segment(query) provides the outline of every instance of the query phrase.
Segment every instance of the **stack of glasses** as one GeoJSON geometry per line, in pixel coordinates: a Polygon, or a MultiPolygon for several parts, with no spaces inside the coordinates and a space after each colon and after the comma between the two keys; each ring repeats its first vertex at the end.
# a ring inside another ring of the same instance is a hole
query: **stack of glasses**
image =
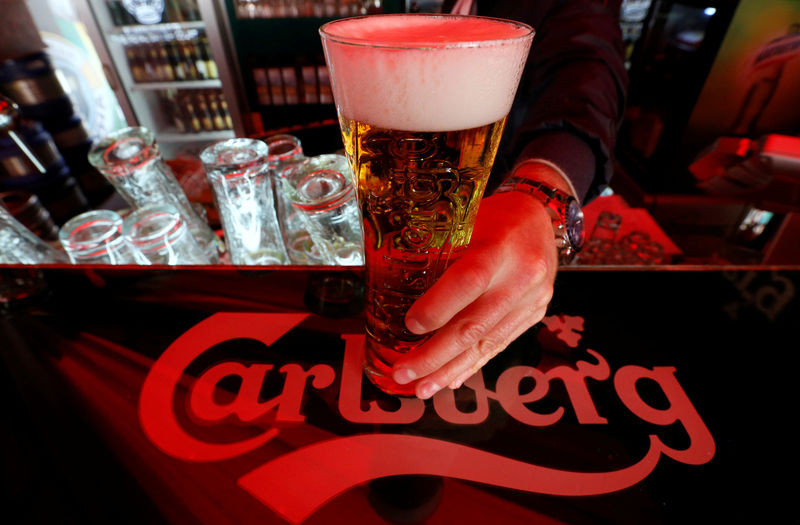
{"type": "Polygon", "coordinates": [[[76,216],[66,223],[60,232],[60,240],[71,261],[76,264],[93,264],[186,265],[209,264],[209,259],[201,246],[191,234],[181,215],[175,207],[167,203],[142,206],[123,218],[114,210],[95,210],[76,216]]]}
{"type": "Polygon", "coordinates": [[[217,236],[189,200],[160,154],[151,132],[143,127],[121,129],[94,145],[89,154],[89,161],[104,175],[131,208],[127,213],[106,209],[91,210],[72,217],[58,230],[58,242],[49,244],[35,235],[4,209],[2,217],[3,252],[0,256],[0,264],[36,264],[62,262],[81,264],[142,265],[196,265],[226,263],[237,265],[363,265],[363,237],[350,166],[343,155],[336,154],[305,157],[299,139],[290,135],[275,135],[264,140],[244,138],[226,140],[209,145],[200,155],[221,221],[225,243],[217,236]]]}
{"type": "Polygon", "coordinates": [[[94,145],[89,154],[89,160],[111,183],[117,191],[134,210],[153,205],[170,205],[178,211],[195,241],[202,247],[208,261],[213,264],[219,262],[220,253],[224,252],[224,246],[205,220],[198,213],[189,201],[174,175],[161,157],[151,131],[141,127],[121,129],[94,145]]]}
{"type": "Polygon", "coordinates": [[[360,265],[363,261],[363,239],[350,168],[343,155],[324,155],[308,158],[304,156],[299,142],[294,136],[276,135],[263,141],[252,139],[233,139],[217,143],[204,150],[201,155],[213,192],[233,265],[315,264],[336,265],[360,265]]]}
{"type": "Polygon", "coordinates": [[[349,165],[345,156],[336,154],[313,157],[292,169],[283,180],[285,191],[289,196],[294,210],[298,213],[305,229],[313,242],[314,254],[323,264],[336,265],[363,265],[363,246],[361,222],[349,165]]]}

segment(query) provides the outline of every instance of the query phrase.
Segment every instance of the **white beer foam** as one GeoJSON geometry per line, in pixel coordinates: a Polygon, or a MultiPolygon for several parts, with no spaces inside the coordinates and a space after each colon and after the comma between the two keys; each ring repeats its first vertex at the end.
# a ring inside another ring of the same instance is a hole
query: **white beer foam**
{"type": "Polygon", "coordinates": [[[486,125],[504,118],[510,110],[530,46],[533,34],[529,28],[498,20],[473,17],[437,17],[413,15],[388,15],[341,21],[325,27],[323,41],[331,73],[337,109],[342,117],[384,128],[411,131],[454,131],[486,125]],[[376,46],[365,46],[360,41],[381,42],[376,46]]]}

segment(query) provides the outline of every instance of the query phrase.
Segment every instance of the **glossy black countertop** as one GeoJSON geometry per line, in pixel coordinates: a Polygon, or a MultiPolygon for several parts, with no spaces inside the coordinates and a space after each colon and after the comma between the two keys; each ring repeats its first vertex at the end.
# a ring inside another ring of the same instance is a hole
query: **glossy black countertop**
{"type": "Polygon", "coordinates": [[[378,391],[361,376],[361,279],[359,268],[65,268],[1,268],[5,284],[16,278],[17,299],[6,303],[0,316],[0,394],[5,401],[0,447],[8,502],[1,510],[15,523],[554,523],[603,524],[783,521],[793,515],[790,481],[798,464],[794,438],[800,282],[800,268],[757,268],[563,269],[547,316],[456,391],[446,390],[427,401],[394,398],[378,391]]]}

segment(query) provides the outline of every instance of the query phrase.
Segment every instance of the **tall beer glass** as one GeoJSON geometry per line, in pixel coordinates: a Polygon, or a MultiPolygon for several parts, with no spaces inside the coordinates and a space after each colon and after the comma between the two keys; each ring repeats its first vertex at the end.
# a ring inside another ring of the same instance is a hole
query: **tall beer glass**
{"type": "Polygon", "coordinates": [[[331,78],[346,153],[353,169],[365,234],[366,312],[365,372],[369,380],[388,393],[413,396],[415,384],[397,385],[390,376],[396,358],[420,345],[430,335],[422,336],[406,331],[404,318],[411,304],[422,295],[468,245],[477,211],[533,37],[531,26],[500,19],[447,15],[378,15],[337,20],[323,25],[320,31],[331,78]]]}

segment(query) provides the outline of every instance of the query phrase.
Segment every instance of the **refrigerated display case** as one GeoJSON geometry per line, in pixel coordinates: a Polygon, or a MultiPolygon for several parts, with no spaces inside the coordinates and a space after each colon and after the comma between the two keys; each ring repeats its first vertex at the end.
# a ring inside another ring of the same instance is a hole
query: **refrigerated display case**
{"type": "Polygon", "coordinates": [[[218,24],[212,13],[203,13],[196,0],[171,0],[164,2],[105,0],[74,0],[101,59],[110,84],[116,93],[129,124],[147,127],[154,132],[156,140],[165,156],[173,157],[182,150],[194,155],[211,142],[246,135],[240,112],[235,104],[238,79],[223,46],[218,24]]]}

